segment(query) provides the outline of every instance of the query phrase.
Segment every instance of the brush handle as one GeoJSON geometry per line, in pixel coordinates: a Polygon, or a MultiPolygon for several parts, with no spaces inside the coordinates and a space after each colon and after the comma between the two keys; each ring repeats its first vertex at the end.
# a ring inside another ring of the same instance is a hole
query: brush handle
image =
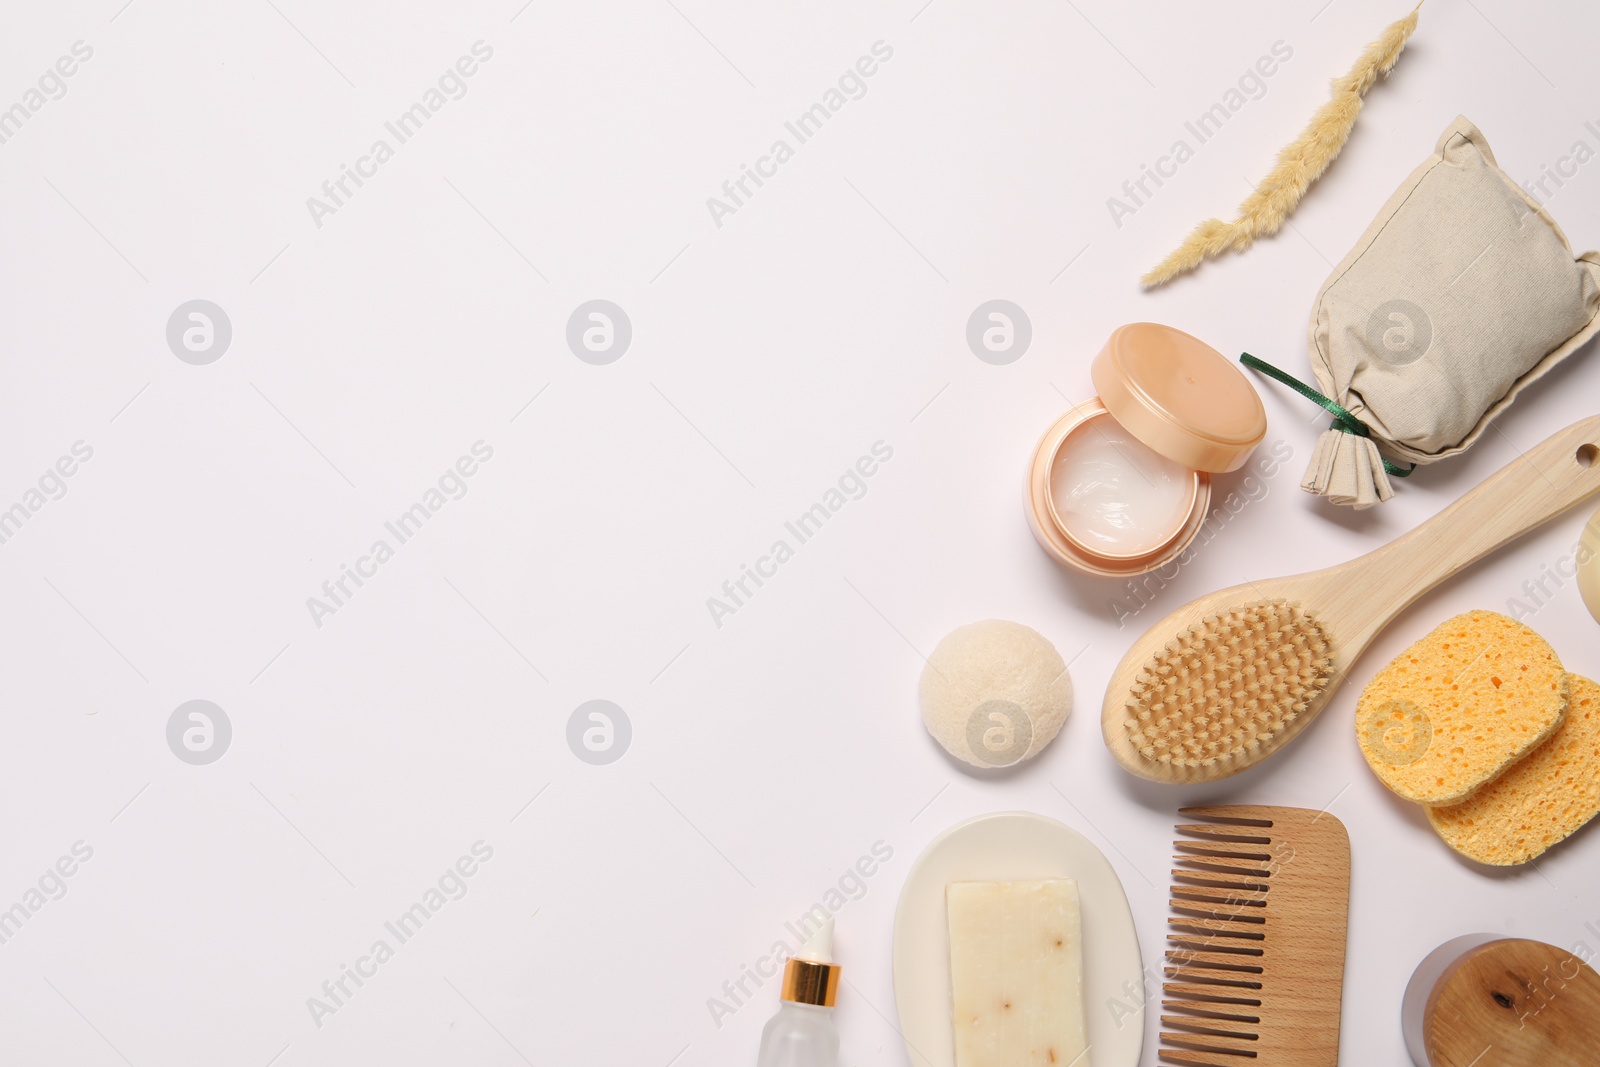
{"type": "Polygon", "coordinates": [[[1355,562],[1374,587],[1369,591],[1391,609],[1390,618],[1438,584],[1497,549],[1600,492],[1600,415],[1564,428],[1499,471],[1429,521],[1355,562]]]}

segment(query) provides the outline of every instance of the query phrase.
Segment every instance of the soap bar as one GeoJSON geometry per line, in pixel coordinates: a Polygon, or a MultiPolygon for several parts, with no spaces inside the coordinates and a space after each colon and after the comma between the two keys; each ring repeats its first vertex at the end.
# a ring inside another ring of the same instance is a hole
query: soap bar
{"type": "Polygon", "coordinates": [[[1085,1067],[1080,1058],[1086,1050],[1080,908],[1076,882],[1070,879],[951,883],[946,887],[956,1067],[1085,1067]]]}

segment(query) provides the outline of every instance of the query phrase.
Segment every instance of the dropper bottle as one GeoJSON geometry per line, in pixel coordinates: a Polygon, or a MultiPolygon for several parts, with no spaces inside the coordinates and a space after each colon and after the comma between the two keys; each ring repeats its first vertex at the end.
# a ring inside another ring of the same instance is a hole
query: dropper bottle
{"type": "Polygon", "coordinates": [[[838,1067],[839,1038],[832,1015],[842,970],[832,960],[832,938],[834,922],[830,916],[810,937],[798,953],[787,960],[780,995],[780,1010],[764,1027],[758,1059],[758,1067],[838,1067]]]}

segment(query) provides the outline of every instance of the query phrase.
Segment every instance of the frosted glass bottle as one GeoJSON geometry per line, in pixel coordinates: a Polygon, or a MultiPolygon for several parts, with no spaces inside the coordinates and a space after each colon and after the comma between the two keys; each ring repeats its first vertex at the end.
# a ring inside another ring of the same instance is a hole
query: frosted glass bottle
{"type": "Polygon", "coordinates": [[[840,1041],[832,1016],[841,971],[831,957],[833,921],[830,917],[814,933],[798,953],[786,961],[779,1012],[765,1025],[756,1067],[837,1067],[840,1041]]]}
{"type": "Polygon", "coordinates": [[[840,1038],[832,1020],[832,1008],[828,1007],[784,1001],[779,1011],[766,1025],[763,1031],[757,1067],[837,1067],[840,1038]]]}

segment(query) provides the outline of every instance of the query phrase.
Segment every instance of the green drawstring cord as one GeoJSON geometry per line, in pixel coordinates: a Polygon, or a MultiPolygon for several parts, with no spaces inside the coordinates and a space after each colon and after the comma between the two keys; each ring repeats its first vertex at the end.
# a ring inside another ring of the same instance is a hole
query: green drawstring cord
{"type": "MultiPolygon", "coordinates": [[[[1312,387],[1281,370],[1247,353],[1241,353],[1240,362],[1251,369],[1264,374],[1293,389],[1301,395],[1322,407],[1335,417],[1331,429],[1370,439],[1370,431],[1368,427],[1344,407],[1312,387]]],[[[1393,477],[1404,478],[1414,472],[1415,466],[1402,468],[1380,455],[1380,459],[1386,472],[1393,477]]]]}

